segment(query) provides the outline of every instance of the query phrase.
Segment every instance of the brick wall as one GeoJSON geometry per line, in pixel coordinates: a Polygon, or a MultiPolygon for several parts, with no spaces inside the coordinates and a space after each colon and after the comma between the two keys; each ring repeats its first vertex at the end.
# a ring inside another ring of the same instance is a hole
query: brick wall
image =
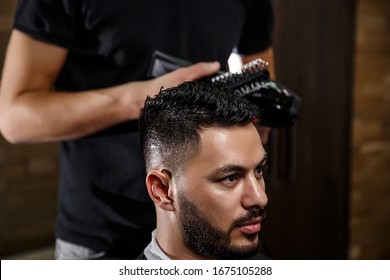
{"type": "Polygon", "coordinates": [[[16,0],[1,0],[0,3],[0,66],[2,66],[3,65],[5,49],[6,49],[6,43],[8,40],[13,20],[13,16],[15,8],[16,0]]]}
{"type": "Polygon", "coordinates": [[[57,145],[11,145],[7,143],[1,137],[0,142],[0,256],[12,253],[33,249],[54,243],[54,224],[56,213],[56,208],[58,177],[58,166],[57,145]]]}
{"type": "Polygon", "coordinates": [[[350,245],[349,258],[354,259],[390,259],[390,214],[389,210],[390,204],[390,0],[358,0],[355,69],[353,130],[352,187],[351,191],[350,226],[350,245]]]}

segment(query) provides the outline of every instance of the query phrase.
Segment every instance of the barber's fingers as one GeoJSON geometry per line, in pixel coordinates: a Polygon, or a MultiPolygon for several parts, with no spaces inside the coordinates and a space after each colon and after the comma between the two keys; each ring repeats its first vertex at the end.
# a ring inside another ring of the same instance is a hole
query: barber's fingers
{"type": "Polygon", "coordinates": [[[190,66],[181,68],[174,71],[170,73],[179,82],[190,81],[198,79],[209,76],[217,72],[220,68],[220,63],[218,62],[200,62],[190,66]]]}
{"type": "Polygon", "coordinates": [[[209,76],[217,72],[220,68],[220,63],[218,62],[200,62],[182,69],[184,74],[186,75],[187,79],[192,80],[194,80],[209,76]]]}
{"type": "Polygon", "coordinates": [[[170,88],[179,84],[187,81],[191,81],[203,78],[211,75],[217,72],[220,68],[220,62],[201,62],[194,64],[187,67],[182,67],[171,72],[149,81],[143,82],[148,86],[144,88],[147,93],[153,92],[157,92],[162,89],[170,88]]]}

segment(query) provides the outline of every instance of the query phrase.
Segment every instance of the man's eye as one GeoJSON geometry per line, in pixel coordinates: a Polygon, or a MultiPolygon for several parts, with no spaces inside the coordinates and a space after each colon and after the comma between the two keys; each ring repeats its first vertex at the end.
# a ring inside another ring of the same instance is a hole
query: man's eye
{"type": "Polygon", "coordinates": [[[226,177],[221,181],[224,181],[230,183],[235,181],[236,179],[237,181],[237,175],[233,174],[234,175],[230,175],[226,177]]]}
{"type": "Polygon", "coordinates": [[[267,166],[265,165],[263,166],[258,166],[255,170],[256,175],[260,177],[264,174],[263,173],[267,168],[267,166]]]}

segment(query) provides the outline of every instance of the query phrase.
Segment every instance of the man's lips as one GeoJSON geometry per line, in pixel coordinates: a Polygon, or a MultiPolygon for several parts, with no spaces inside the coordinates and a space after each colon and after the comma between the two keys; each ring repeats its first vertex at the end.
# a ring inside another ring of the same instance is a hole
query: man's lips
{"type": "Polygon", "coordinates": [[[260,232],[261,226],[261,222],[262,218],[260,217],[252,219],[251,220],[243,224],[238,227],[240,230],[241,231],[246,234],[255,234],[259,232],[260,232]]]}

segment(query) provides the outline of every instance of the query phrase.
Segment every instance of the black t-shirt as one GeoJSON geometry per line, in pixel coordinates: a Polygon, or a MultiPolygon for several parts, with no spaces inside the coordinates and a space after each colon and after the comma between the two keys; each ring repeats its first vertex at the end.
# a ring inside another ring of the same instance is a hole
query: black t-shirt
{"type": "MultiPolygon", "coordinates": [[[[263,50],[270,46],[273,21],[271,0],[200,0],[194,1],[172,0],[144,0],[140,1],[120,0],[115,1],[99,0],[20,0],[13,27],[37,39],[67,48],[70,52],[55,85],[57,90],[76,91],[107,87],[127,82],[145,79],[154,50],[158,50],[191,62],[219,60],[226,67],[228,58],[233,49],[242,54],[252,54],[263,50]]],[[[146,191],[144,163],[141,153],[138,133],[129,127],[135,124],[123,124],[110,129],[108,133],[99,133],[80,139],[61,143],[61,172],[57,229],[57,237],[101,251],[123,251],[126,258],[135,258],[149,242],[151,230],[155,227],[154,207],[146,191]]]]}

